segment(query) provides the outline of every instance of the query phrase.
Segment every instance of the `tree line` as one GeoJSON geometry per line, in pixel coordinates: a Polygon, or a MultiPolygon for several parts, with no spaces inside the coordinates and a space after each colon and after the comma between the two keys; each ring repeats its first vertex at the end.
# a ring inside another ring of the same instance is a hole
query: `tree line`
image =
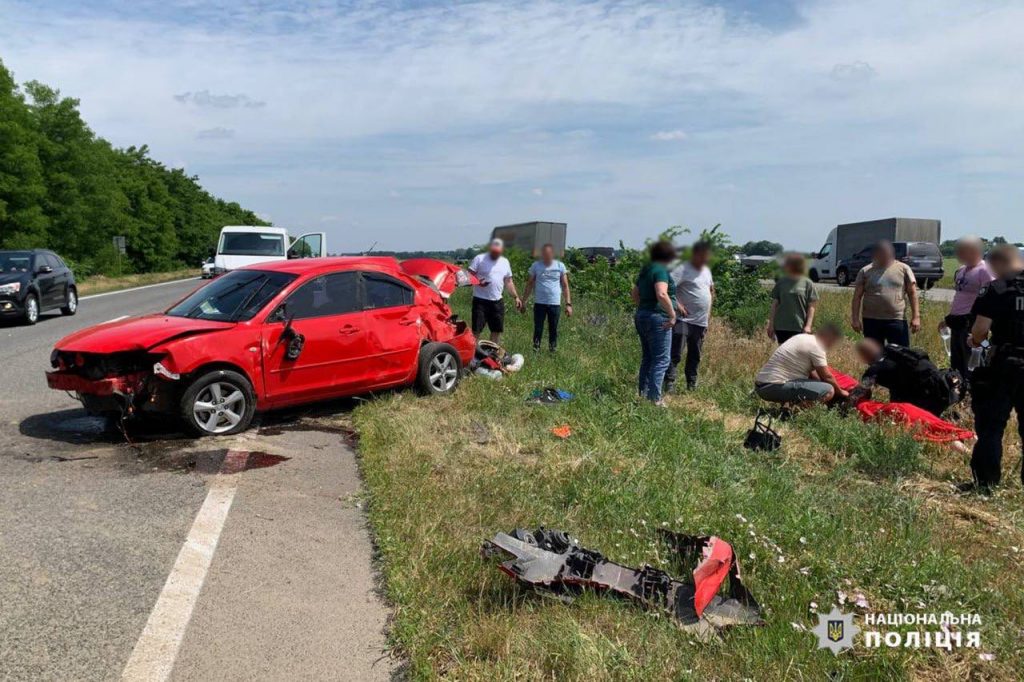
{"type": "Polygon", "coordinates": [[[146,145],[121,149],[95,134],[81,118],[77,99],[62,97],[58,91],[34,80],[19,87],[10,71],[0,62],[0,249],[51,248],[71,263],[79,276],[168,270],[187,265],[197,265],[215,243],[220,227],[231,224],[265,224],[253,212],[210,195],[184,169],[172,169],[151,158],[146,145]],[[114,236],[125,236],[127,253],[120,259],[112,241],[114,236]]]}

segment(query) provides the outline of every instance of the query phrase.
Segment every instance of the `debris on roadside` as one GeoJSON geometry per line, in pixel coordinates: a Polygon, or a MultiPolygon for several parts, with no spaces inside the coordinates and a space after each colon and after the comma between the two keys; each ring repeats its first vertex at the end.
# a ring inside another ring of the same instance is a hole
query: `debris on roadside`
{"type": "Polygon", "coordinates": [[[567,439],[572,435],[572,431],[570,426],[566,424],[555,427],[551,429],[551,433],[557,437],[561,439],[567,439]]]}
{"type": "Polygon", "coordinates": [[[572,400],[575,396],[571,393],[554,387],[548,387],[541,389],[535,389],[527,399],[528,403],[534,404],[551,405],[572,400]]]}
{"type": "Polygon", "coordinates": [[[692,567],[692,581],[675,578],[666,572],[648,565],[632,568],[610,561],[597,551],[581,547],[576,539],[561,531],[542,528],[535,530],[517,529],[509,533],[499,533],[481,545],[481,555],[485,558],[496,556],[508,557],[499,566],[501,571],[540,592],[569,602],[585,588],[608,592],[637,601],[654,612],[666,612],[684,630],[703,637],[712,637],[716,629],[734,625],[763,625],[760,606],[740,580],[739,565],[729,544],[715,536],[692,536],[659,529],[660,538],[676,555],[681,567],[692,567]],[[727,577],[728,587],[725,596],[718,594],[727,577]]]}
{"type": "Polygon", "coordinates": [[[506,350],[496,343],[488,340],[480,340],[477,344],[475,355],[468,367],[470,371],[477,375],[493,379],[501,379],[504,375],[520,371],[525,363],[525,357],[521,354],[509,354],[506,350]]]}
{"type": "Polygon", "coordinates": [[[773,417],[764,410],[758,410],[753,428],[748,431],[743,446],[749,450],[770,452],[780,448],[782,440],[780,435],[773,427],[773,417]]]}

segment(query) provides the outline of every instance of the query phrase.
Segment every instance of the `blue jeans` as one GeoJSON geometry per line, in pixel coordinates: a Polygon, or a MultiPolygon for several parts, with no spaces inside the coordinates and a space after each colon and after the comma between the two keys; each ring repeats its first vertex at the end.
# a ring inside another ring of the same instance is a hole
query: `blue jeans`
{"type": "Polygon", "coordinates": [[[665,375],[669,367],[672,335],[672,329],[665,326],[669,318],[659,310],[649,310],[639,309],[635,315],[635,326],[641,343],[641,360],[638,379],[638,389],[640,395],[652,401],[659,401],[662,396],[662,387],[665,375]]]}

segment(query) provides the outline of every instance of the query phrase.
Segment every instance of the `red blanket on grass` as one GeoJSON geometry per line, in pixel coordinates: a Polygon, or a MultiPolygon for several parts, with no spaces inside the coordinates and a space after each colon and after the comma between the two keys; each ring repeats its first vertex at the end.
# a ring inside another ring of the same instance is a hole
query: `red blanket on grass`
{"type": "MultiPolygon", "coordinates": [[[[900,425],[907,429],[916,440],[944,443],[967,440],[975,437],[975,433],[944,420],[917,406],[907,403],[886,403],[870,400],[859,402],[856,407],[864,421],[884,421],[900,425]]],[[[832,369],[833,376],[840,387],[848,391],[856,387],[859,382],[854,378],[832,369]]]]}

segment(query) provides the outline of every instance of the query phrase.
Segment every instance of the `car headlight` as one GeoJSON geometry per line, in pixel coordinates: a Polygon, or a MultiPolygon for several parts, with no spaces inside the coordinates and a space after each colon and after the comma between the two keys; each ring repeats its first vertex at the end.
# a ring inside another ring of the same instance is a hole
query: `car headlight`
{"type": "Polygon", "coordinates": [[[21,282],[14,282],[0,285],[0,295],[9,295],[14,294],[20,291],[21,287],[21,282]]]}

